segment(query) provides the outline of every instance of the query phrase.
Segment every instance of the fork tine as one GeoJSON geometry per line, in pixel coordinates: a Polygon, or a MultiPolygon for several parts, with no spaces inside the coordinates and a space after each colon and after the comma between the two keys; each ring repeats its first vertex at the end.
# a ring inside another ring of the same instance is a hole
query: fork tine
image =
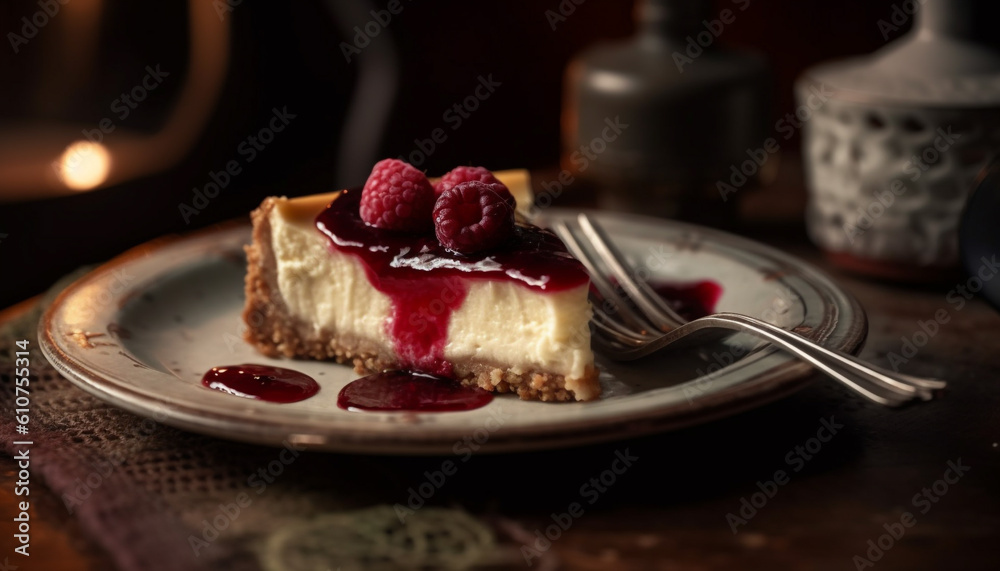
{"type": "Polygon", "coordinates": [[[614,276],[627,291],[631,298],[642,311],[647,320],[652,322],[658,329],[666,332],[683,324],[687,321],[680,316],[655,292],[643,281],[636,281],[626,267],[625,257],[617,249],[608,238],[604,230],[594,222],[586,214],[580,213],[578,217],[581,228],[602,260],[611,269],[614,276]]]}
{"type": "Polygon", "coordinates": [[[608,321],[617,325],[621,323],[627,327],[625,331],[633,336],[648,334],[651,330],[659,330],[658,326],[638,312],[634,311],[629,303],[620,295],[612,282],[607,278],[605,273],[597,264],[597,260],[593,254],[582,245],[568,225],[560,221],[551,227],[563,241],[572,254],[583,263],[590,277],[592,282],[606,302],[610,301],[614,306],[614,313],[621,318],[617,320],[610,316],[607,311],[601,312],[608,321]]]}

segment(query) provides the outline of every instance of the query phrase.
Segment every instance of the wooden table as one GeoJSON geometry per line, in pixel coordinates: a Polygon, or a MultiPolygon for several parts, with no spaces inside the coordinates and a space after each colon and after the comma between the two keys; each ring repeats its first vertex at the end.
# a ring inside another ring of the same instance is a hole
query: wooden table
{"type": "MultiPolygon", "coordinates": [[[[749,235],[782,248],[828,271],[839,285],[856,296],[868,312],[870,333],[861,357],[887,366],[890,352],[903,355],[903,338],[920,340],[920,324],[946,312],[947,320],[899,370],[949,380],[952,387],[944,400],[894,411],[871,404],[820,377],[801,391],[782,400],[735,417],[677,432],[581,448],[537,453],[474,457],[448,485],[446,500],[477,513],[499,513],[524,525],[529,531],[542,530],[579,498],[579,486],[606,470],[619,450],[638,458],[551,546],[567,569],[823,569],[838,570],[874,567],[878,569],[996,569],[1000,556],[1000,315],[976,299],[959,308],[947,299],[951,286],[921,287],[881,283],[848,276],[829,266],[805,237],[801,224],[770,206],[778,203],[793,213],[801,208],[802,191],[787,184],[785,199],[768,191],[748,199],[748,212],[761,223],[749,226],[749,235]]],[[[108,558],[86,542],[57,499],[36,484],[31,495],[41,507],[32,517],[38,556],[22,569],[109,569],[108,558]]],[[[346,458],[362,470],[395,474],[399,489],[385,490],[385,503],[397,502],[400,492],[441,463],[436,458],[346,458]]],[[[13,462],[0,458],[0,509],[5,515],[0,530],[8,542],[9,514],[13,512],[13,462]]]]}

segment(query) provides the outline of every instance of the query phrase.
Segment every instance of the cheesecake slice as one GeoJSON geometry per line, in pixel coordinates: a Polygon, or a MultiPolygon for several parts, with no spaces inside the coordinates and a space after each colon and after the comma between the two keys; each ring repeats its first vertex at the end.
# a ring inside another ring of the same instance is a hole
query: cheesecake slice
{"type": "MultiPolygon", "coordinates": [[[[366,224],[359,217],[360,188],[294,199],[271,197],[252,213],[253,241],[246,249],[248,257],[244,319],[247,324],[245,339],[266,355],[350,362],[360,375],[399,368],[436,374],[496,392],[514,392],[526,400],[560,401],[596,399],[601,392],[590,344],[589,276],[552,233],[520,223],[513,238],[500,248],[467,256],[443,248],[433,236],[386,231],[366,224]]],[[[513,192],[521,211],[530,203],[530,185],[525,170],[493,173],[513,192]]]]}

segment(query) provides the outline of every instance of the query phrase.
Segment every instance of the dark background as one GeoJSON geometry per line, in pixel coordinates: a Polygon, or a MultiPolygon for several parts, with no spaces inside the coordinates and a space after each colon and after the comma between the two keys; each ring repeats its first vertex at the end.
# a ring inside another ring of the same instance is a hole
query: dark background
{"type": "MultiPolygon", "coordinates": [[[[60,276],[84,264],[99,263],[132,246],[167,233],[187,231],[244,215],[269,194],[300,195],[363,182],[336,172],[337,144],[347,101],[358,72],[356,63],[345,62],[339,42],[352,40],[340,31],[368,21],[336,22],[323,2],[276,3],[243,1],[228,15],[233,26],[232,61],[221,102],[199,143],[178,166],[147,178],[60,198],[0,204],[1,308],[41,292],[60,276]],[[267,124],[273,108],[287,107],[297,117],[206,209],[186,224],[178,212],[179,202],[191,202],[194,187],[202,187],[237,154],[238,143],[267,124]]],[[[490,75],[502,84],[458,130],[447,129],[448,137],[421,166],[431,174],[442,173],[457,164],[481,164],[491,168],[549,168],[558,164],[562,73],[572,56],[588,46],[632,34],[632,2],[586,0],[553,31],[544,12],[558,9],[559,1],[466,2],[402,0],[404,9],[373,42],[394,41],[400,62],[400,77],[392,115],[380,146],[380,156],[407,155],[437,127],[448,127],[441,115],[474,91],[479,75],[490,75]]],[[[97,122],[121,91],[135,85],[146,65],[159,62],[166,69],[182,71],[187,62],[186,3],[112,1],[106,6],[100,49],[101,64],[88,92],[64,97],[65,104],[55,107],[35,71],[45,56],[44,33],[14,54],[7,42],[0,46],[0,127],[49,121],[97,122]]],[[[886,43],[877,21],[891,18],[892,0],[849,1],[753,0],[719,38],[719,46],[754,50],[765,55],[773,69],[774,118],[793,109],[791,83],[807,67],[823,60],[872,51],[886,43]]],[[[177,72],[127,119],[129,129],[157,129],[183,79],[177,72]]],[[[21,18],[39,9],[33,0],[0,3],[0,33],[18,29],[21,18]]],[[[715,0],[712,16],[733,2],[715,0]]],[[[889,38],[904,33],[910,22],[889,38]]]]}

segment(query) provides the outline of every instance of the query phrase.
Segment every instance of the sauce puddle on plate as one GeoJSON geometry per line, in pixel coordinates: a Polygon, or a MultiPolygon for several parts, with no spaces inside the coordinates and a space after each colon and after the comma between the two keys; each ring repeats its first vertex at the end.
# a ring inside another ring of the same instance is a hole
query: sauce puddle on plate
{"type": "Polygon", "coordinates": [[[344,387],[338,395],[338,406],[343,409],[352,410],[383,411],[440,412],[473,410],[484,406],[493,400],[493,394],[481,388],[465,386],[454,380],[419,373],[403,371],[390,371],[371,375],[355,380],[344,387]]]}
{"type": "Polygon", "coordinates": [[[290,403],[302,401],[315,395],[320,389],[319,384],[312,378],[298,371],[277,367],[253,364],[214,367],[203,376],[202,385],[210,389],[227,393],[239,397],[277,403],[290,403]]]}
{"type": "Polygon", "coordinates": [[[705,280],[687,283],[650,283],[651,287],[682,317],[689,320],[693,320],[714,313],[716,304],[723,292],[723,288],[717,282],[705,280]]]}

